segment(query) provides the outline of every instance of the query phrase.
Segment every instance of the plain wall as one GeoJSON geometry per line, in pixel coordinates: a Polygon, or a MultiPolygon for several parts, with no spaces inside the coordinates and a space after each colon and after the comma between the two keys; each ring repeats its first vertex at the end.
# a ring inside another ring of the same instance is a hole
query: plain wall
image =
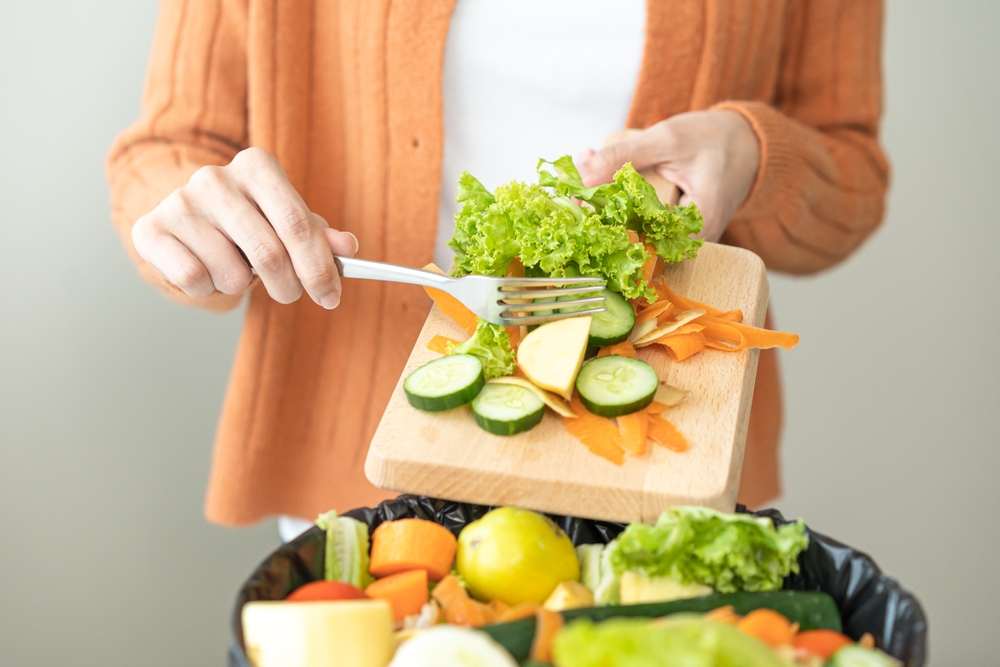
{"type": "MultiPolygon", "coordinates": [[[[214,429],[242,314],[212,315],[168,303],[137,277],[111,227],[102,161],[115,134],[136,117],[156,12],[155,1],[6,2],[0,27],[0,561],[0,666],[223,665],[230,605],[241,580],[278,541],[273,521],[242,531],[209,526],[200,515],[214,429]]],[[[1000,438],[1000,356],[995,342],[1000,291],[997,167],[1000,137],[995,111],[1000,107],[1000,3],[899,0],[889,3],[885,53],[887,105],[883,135],[894,166],[888,217],[882,230],[851,260],[824,275],[802,279],[772,277],[772,297],[779,326],[803,335],[799,348],[782,356],[787,398],[784,496],[775,506],[870,554],[920,596],[930,617],[933,665],[996,665],[1000,647],[997,618],[1000,505],[996,496],[1000,438]]]]}

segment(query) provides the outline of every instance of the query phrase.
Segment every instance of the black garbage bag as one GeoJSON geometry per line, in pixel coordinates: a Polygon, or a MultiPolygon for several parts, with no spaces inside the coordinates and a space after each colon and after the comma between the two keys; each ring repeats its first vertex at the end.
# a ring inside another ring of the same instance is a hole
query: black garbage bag
{"type": "MultiPolygon", "coordinates": [[[[916,597],[883,573],[868,555],[806,528],[809,546],[799,557],[800,572],[785,579],[784,589],[822,591],[833,597],[841,615],[844,633],[856,640],[866,633],[872,634],[879,648],[904,662],[907,667],[922,667],[925,661],[927,624],[923,610],[916,597]]],[[[324,577],[325,532],[315,527],[278,549],[261,564],[240,590],[233,613],[229,660],[230,667],[251,667],[245,653],[241,619],[242,606],[250,601],[284,599],[289,593],[305,583],[324,577]]],[[[384,521],[406,518],[421,518],[441,524],[457,535],[465,525],[478,519],[494,508],[413,495],[403,495],[372,508],[363,508],[344,513],[369,525],[369,534],[384,521]]],[[[575,544],[608,543],[624,529],[627,524],[549,515],[568,535],[575,544]]],[[[777,510],[769,509],[751,513],[771,518],[777,526],[789,523],[777,510]]],[[[743,506],[737,506],[737,512],[747,512],[743,506]]]]}

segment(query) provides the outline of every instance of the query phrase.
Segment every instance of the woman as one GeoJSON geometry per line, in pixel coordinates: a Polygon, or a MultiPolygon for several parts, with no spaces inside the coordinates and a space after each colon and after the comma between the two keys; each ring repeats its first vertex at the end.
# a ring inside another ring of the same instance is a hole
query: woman
{"type": "MultiPolygon", "coordinates": [[[[428,309],[420,289],[361,281],[342,289],[332,257],[336,253],[415,266],[446,258],[451,185],[458,170],[494,165],[505,148],[529,169],[538,157],[557,157],[540,145],[554,133],[565,153],[601,144],[598,136],[625,127],[643,130],[578,160],[589,184],[605,181],[626,161],[656,170],[702,208],[706,237],[753,250],[774,270],[804,275],[832,266],[852,253],[881,221],[889,169],[879,144],[881,4],[871,0],[688,0],[528,3],[440,0],[341,2],[280,2],[273,0],[165,0],[160,14],[141,120],[118,138],[108,162],[116,227],[141,273],[175,300],[217,311],[232,309],[249,293],[249,305],[219,426],[206,510],[209,520],[235,526],[273,515],[314,516],[320,511],[372,504],[390,495],[367,484],[362,469],[368,443],[428,309]]],[[[780,493],[777,451],[781,414],[776,357],[770,350],[761,354],[740,493],[741,501],[758,506],[780,493]]],[[[502,178],[524,177],[507,155],[502,178]]]]}

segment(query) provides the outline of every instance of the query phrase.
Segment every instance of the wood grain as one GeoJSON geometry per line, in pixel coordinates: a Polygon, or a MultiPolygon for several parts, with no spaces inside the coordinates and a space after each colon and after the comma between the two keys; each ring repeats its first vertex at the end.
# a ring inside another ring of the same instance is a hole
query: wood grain
{"type": "MultiPolygon", "coordinates": [[[[687,453],[676,453],[651,443],[645,457],[628,456],[620,467],[594,455],[565,429],[559,417],[549,411],[536,429],[511,437],[494,436],[478,428],[468,406],[443,413],[424,413],[409,406],[402,389],[402,379],[419,366],[438,356],[425,347],[436,333],[463,341],[468,335],[434,307],[430,313],[371,443],[365,468],[369,481],[382,488],[487,505],[514,505],[540,511],[616,521],[654,520],[666,507],[693,503],[731,512],[735,504],[759,352],[749,350],[733,353],[709,349],[683,362],[673,363],[657,345],[640,350],[639,356],[655,367],[662,381],[693,392],[687,401],[664,413],[693,445],[687,453]]],[[[768,301],[768,286],[763,262],[750,251],[706,242],[698,257],[667,268],[663,274],[676,292],[723,309],[742,308],[747,324],[762,326],[768,301]]]]}

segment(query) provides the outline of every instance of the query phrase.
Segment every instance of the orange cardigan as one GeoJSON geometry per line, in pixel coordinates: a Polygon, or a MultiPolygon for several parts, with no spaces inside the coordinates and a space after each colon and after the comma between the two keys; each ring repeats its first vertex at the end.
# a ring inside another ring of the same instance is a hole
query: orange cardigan
{"type": "MultiPolygon", "coordinates": [[[[260,146],[275,154],[310,207],[339,229],[352,231],[360,240],[360,257],[418,266],[431,260],[435,235],[443,138],[441,74],[452,0],[286,0],[163,0],[140,120],[117,139],[107,162],[115,225],[141,274],[175,300],[220,312],[236,307],[243,295],[188,298],[137,257],[129,237],[132,225],[202,165],[226,165],[243,147],[260,146]]],[[[731,223],[723,241],[753,250],[774,270],[803,274],[825,269],[846,257],[872,232],[882,218],[889,167],[877,140],[881,105],[881,3],[874,0],[648,0],[645,52],[627,126],[641,128],[678,112],[716,107],[734,109],[749,119],[761,144],[761,169],[749,199],[731,223]]],[[[219,424],[206,507],[209,520],[228,525],[246,524],[277,513],[311,517],[322,511],[371,504],[391,495],[369,485],[362,470],[367,446],[427,312],[429,303],[419,288],[359,281],[346,286],[340,308],[328,313],[307,299],[281,306],[251,284],[245,322],[219,424]]],[[[755,506],[779,494],[777,447],[781,416],[776,357],[768,351],[761,355],[740,498],[755,506]]]]}

